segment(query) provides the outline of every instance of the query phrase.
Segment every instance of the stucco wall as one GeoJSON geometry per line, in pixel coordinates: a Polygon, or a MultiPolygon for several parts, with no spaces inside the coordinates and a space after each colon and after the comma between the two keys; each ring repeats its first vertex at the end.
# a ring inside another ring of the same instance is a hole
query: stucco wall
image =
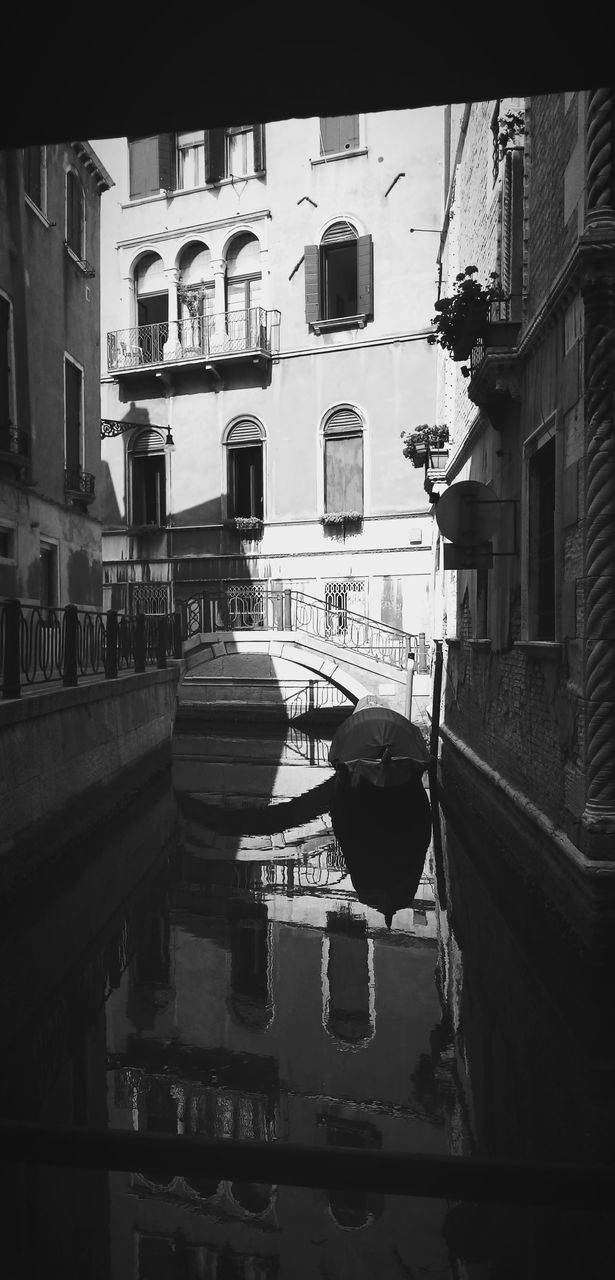
{"type": "Polygon", "coordinates": [[[9,883],[25,874],[71,839],[103,820],[127,787],[134,787],[136,778],[143,779],[169,757],[180,668],[179,664],[168,668],[67,689],[60,688],[0,703],[0,775],[3,779],[0,845],[0,882],[9,883]]]}

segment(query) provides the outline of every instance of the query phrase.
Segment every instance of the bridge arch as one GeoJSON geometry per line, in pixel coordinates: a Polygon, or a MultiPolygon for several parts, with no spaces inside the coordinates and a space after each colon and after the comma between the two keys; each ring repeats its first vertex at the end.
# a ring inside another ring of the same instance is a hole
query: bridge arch
{"type": "Polygon", "coordinates": [[[354,703],[373,691],[371,687],[345,668],[342,662],[331,656],[323,656],[322,648],[310,647],[307,643],[263,637],[262,632],[259,637],[200,637],[196,637],[184,647],[185,666],[178,694],[180,699],[191,678],[199,674],[203,676],[227,675],[231,678],[253,673],[257,664],[246,660],[257,655],[261,658],[262,678],[269,671],[271,680],[298,679],[326,681],[354,703]]]}

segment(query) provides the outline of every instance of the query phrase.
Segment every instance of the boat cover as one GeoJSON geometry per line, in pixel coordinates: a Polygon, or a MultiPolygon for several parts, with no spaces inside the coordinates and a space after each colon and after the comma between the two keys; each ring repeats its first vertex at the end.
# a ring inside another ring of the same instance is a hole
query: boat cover
{"type": "Polygon", "coordinates": [[[379,705],[369,705],[354,711],[339,727],[334,736],[329,752],[329,761],[340,777],[355,787],[362,779],[378,787],[400,787],[411,778],[422,774],[429,764],[429,755],[421,730],[404,716],[388,707],[379,705]]]}

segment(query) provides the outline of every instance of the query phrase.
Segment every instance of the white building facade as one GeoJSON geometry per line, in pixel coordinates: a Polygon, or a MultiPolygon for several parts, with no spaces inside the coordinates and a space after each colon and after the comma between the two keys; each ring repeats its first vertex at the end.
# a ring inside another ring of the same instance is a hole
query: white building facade
{"type": "Polygon", "coordinates": [[[134,611],[163,612],[219,586],[257,596],[265,583],[294,588],[338,608],[358,612],[415,634],[429,632],[431,517],[421,478],[402,457],[400,432],[435,417],[435,354],[425,341],[433,304],[441,173],[441,108],[283,121],[135,139],[106,140],[96,143],[117,184],[103,202],[102,269],[102,399],[105,605],[134,611]]]}

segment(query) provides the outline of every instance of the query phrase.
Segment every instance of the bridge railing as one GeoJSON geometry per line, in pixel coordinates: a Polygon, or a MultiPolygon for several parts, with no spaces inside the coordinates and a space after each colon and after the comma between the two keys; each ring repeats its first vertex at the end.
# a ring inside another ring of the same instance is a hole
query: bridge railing
{"type": "Polygon", "coordinates": [[[290,588],[273,588],[268,583],[251,581],[201,593],[180,603],[183,639],[203,633],[209,634],[224,631],[247,631],[270,630],[302,631],[312,636],[405,671],[409,652],[414,653],[419,671],[427,671],[427,649],[423,635],[409,633],[347,609],[344,602],[329,603],[290,588]]]}
{"type": "Polygon", "coordinates": [[[25,687],[40,688],[57,683],[67,687],[76,686],[83,677],[115,678],[122,671],[143,672],[148,666],[165,667],[167,657],[181,657],[181,622],[179,614],[144,615],[128,616],[111,609],[105,613],[70,605],[60,608],[26,605],[18,599],[0,600],[0,675],[3,699],[18,698],[25,687]]]}

